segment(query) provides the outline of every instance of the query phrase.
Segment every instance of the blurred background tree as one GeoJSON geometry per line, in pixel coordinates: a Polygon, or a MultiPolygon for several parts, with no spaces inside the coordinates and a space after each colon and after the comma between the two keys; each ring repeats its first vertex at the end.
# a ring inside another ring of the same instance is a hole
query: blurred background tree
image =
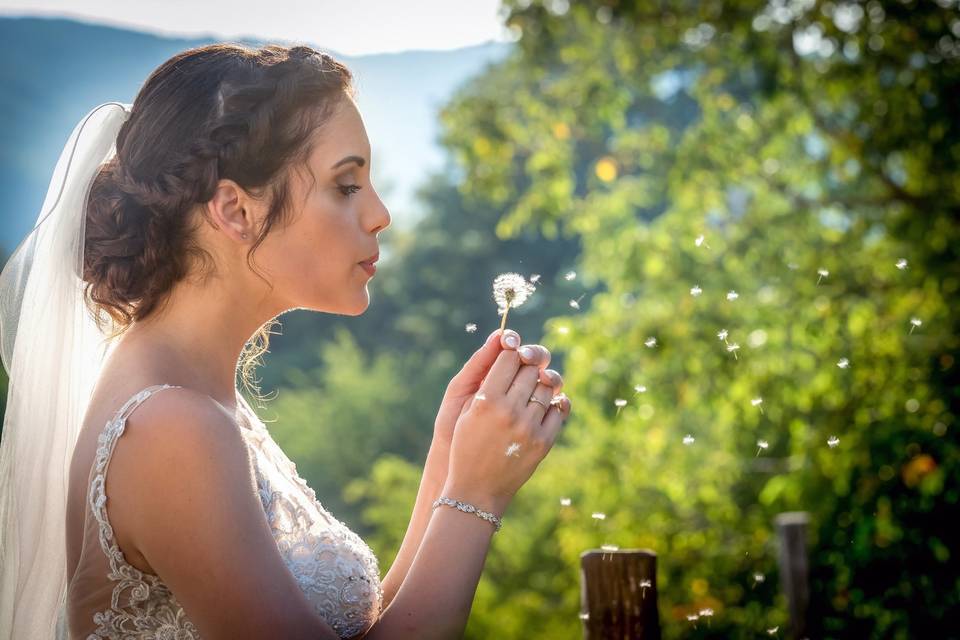
{"type": "Polygon", "coordinates": [[[286,314],[261,373],[262,386],[276,394],[259,412],[323,503],[370,542],[387,571],[406,528],[445,383],[498,322],[489,284],[503,270],[542,275],[537,293],[508,319],[526,340],[549,347],[576,409],[553,450],[509,508],[486,563],[466,638],[578,638],[579,553],[606,544],[659,552],[659,598],[665,638],[783,636],[787,618],[776,569],[773,517],[784,510],[811,512],[811,638],[946,638],[960,623],[960,545],[948,527],[958,502],[957,369],[958,124],[960,25],[956,2],[723,2],[507,1],[503,17],[518,37],[513,53],[466,84],[441,112],[450,165],[421,185],[422,219],[414,229],[383,234],[393,256],[371,284],[373,305],[357,319],[308,313],[286,314]],[[707,607],[712,618],[687,620],[707,607]]]}

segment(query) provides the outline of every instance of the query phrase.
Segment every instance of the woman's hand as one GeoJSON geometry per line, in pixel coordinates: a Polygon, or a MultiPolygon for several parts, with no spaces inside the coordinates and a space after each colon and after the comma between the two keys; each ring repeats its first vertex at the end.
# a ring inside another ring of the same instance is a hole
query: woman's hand
{"type": "MultiPolygon", "coordinates": [[[[469,358],[460,371],[451,380],[446,390],[435,422],[434,437],[434,444],[450,446],[456,422],[469,405],[500,352],[505,349],[518,349],[520,345],[520,335],[509,328],[504,331],[498,329],[489,335],[484,344],[469,358]]],[[[540,376],[544,383],[553,386],[554,396],[559,392],[562,380],[558,373],[545,367],[550,363],[550,352],[540,345],[527,345],[533,351],[528,358],[521,353],[521,364],[536,364],[540,369],[540,376]]]]}

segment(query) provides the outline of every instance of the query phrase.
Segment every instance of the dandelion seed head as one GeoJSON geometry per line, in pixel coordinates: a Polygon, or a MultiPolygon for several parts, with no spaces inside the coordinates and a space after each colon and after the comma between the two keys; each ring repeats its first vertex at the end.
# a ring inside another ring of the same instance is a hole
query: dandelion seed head
{"type": "Polygon", "coordinates": [[[836,436],[830,436],[827,441],[827,443],[830,448],[834,448],[838,446],[840,441],[838,437],[836,436]]]}
{"type": "Polygon", "coordinates": [[[467,323],[465,327],[466,332],[470,333],[474,333],[477,329],[477,325],[474,323],[467,323]]]}
{"type": "Polygon", "coordinates": [[[505,455],[508,456],[514,456],[519,457],[518,452],[520,448],[520,444],[513,442],[507,447],[505,455]]]}
{"type": "Polygon", "coordinates": [[[656,346],[657,342],[656,338],[654,337],[650,337],[646,339],[644,343],[648,348],[652,348],[656,346]]]}
{"type": "Polygon", "coordinates": [[[719,340],[725,341],[728,336],[728,332],[726,329],[722,329],[721,331],[717,333],[717,336],[719,340]]]}
{"type": "Polygon", "coordinates": [[[695,438],[691,435],[690,436],[689,434],[684,437],[682,441],[684,445],[688,445],[688,446],[694,443],[695,442],[695,438]]]}
{"type": "Polygon", "coordinates": [[[510,272],[498,275],[493,282],[493,296],[501,311],[504,312],[509,308],[516,308],[523,304],[527,299],[537,288],[525,280],[523,276],[517,273],[510,272]]]}
{"type": "Polygon", "coordinates": [[[560,502],[561,506],[570,506],[571,502],[571,499],[567,497],[560,498],[560,502]]]}
{"type": "Polygon", "coordinates": [[[605,513],[601,512],[595,512],[590,516],[594,519],[600,520],[604,520],[606,517],[605,513]]]}
{"type": "Polygon", "coordinates": [[[564,277],[567,281],[571,281],[575,279],[577,275],[575,271],[568,271],[564,276],[564,277]]]}
{"type": "Polygon", "coordinates": [[[627,400],[618,398],[614,400],[614,404],[618,407],[622,407],[627,405],[627,400]]]}
{"type": "Polygon", "coordinates": [[[690,289],[690,294],[695,297],[700,296],[702,292],[702,289],[698,286],[700,285],[696,285],[690,289]]]}
{"type": "Polygon", "coordinates": [[[733,352],[737,351],[740,347],[738,343],[731,343],[726,346],[728,352],[733,352]]]}
{"type": "Polygon", "coordinates": [[[735,290],[731,290],[726,295],[726,300],[731,301],[736,299],[740,296],[739,295],[735,290]]]}
{"type": "Polygon", "coordinates": [[[908,265],[908,261],[904,258],[900,258],[895,264],[895,265],[898,270],[902,270],[906,269],[908,265]]]}
{"type": "Polygon", "coordinates": [[[842,357],[837,363],[837,367],[844,369],[848,368],[850,365],[849,359],[845,357],[842,357]]]}

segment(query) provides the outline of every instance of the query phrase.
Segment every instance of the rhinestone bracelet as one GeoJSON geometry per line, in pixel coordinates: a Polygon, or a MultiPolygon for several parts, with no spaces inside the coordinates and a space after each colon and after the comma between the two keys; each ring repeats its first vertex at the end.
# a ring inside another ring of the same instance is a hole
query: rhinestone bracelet
{"type": "Polygon", "coordinates": [[[433,504],[433,510],[442,504],[454,507],[459,510],[468,513],[472,513],[485,520],[494,524],[496,533],[500,530],[502,524],[501,519],[489,512],[484,511],[477,508],[473,505],[441,496],[433,504]]]}

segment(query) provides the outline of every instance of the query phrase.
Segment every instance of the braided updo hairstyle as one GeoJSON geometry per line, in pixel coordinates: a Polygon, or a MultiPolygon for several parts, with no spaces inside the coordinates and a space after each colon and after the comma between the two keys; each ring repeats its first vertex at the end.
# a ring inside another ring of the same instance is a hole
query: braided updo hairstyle
{"type": "MultiPolygon", "coordinates": [[[[283,226],[289,219],[289,169],[306,162],[314,142],[311,132],[322,127],[343,98],[356,95],[352,74],[342,63],[307,46],[269,45],[257,48],[221,43],[187,49],[163,63],[149,76],[135,98],[130,115],[117,134],[115,158],[102,166],[92,183],[87,201],[83,271],[87,301],[102,329],[108,323],[114,337],[163,306],[173,286],[198,266],[205,278],[214,267],[212,257],[195,243],[194,232],[205,218],[190,213],[213,197],[219,179],[232,179],[254,197],[269,197],[268,212],[246,257],[252,270],[251,256],[274,225],[283,226]]],[[[242,379],[247,383],[257,358],[268,349],[271,320],[260,328],[245,348],[242,379]]]]}

